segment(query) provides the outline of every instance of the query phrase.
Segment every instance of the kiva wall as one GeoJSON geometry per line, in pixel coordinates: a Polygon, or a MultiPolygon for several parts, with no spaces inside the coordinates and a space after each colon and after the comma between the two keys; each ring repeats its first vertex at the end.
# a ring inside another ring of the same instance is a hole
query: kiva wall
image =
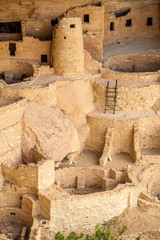
{"type": "Polygon", "coordinates": [[[129,205],[136,206],[137,204],[137,197],[130,199],[130,195],[138,196],[141,191],[141,186],[139,189],[136,187],[128,187],[126,185],[122,187],[118,187],[113,190],[100,193],[88,194],[89,195],[70,196],[60,199],[60,197],[53,199],[52,200],[46,196],[40,194],[40,201],[41,209],[45,209],[42,214],[44,218],[50,219],[50,228],[55,230],[59,230],[74,229],[81,227],[86,228],[86,229],[97,224],[97,223],[101,223],[121,214],[129,205]]]}

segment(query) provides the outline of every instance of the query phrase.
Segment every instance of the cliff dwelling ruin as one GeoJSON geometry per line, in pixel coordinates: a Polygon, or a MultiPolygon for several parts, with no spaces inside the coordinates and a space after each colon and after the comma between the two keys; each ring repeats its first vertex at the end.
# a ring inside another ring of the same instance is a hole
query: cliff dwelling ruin
{"type": "Polygon", "coordinates": [[[132,240],[140,233],[143,240],[160,239],[160,87],[160,0],[62,0],[0,0],[0,7],[0,240],[52,240],[57,231],[69,231],[81,229],[85,231],[91,231],[97,223],[104,223],[116,217],[122,220],[129,227],[123,240],[132,240]]]}

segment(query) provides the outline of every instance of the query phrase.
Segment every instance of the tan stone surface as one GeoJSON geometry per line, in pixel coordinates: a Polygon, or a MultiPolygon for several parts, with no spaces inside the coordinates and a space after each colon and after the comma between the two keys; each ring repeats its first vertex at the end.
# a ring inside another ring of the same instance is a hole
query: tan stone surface
{"type": "Polygon", "coordinates": [[[65,115],[56,107],[48,108],[35,103],[29,103],[25,111],[23,122],[23,127],[22,146],[23,156],[25,161],[28,162],[36,161],[34,154],[34,151],[32,154],[32,149],[34,149],[42,155],[45,159],[51,159],[56,162],[59,162],[70,153],[79,152],[80,148],[80,144],[77,132],[71,123],[65,115]]]}
{"type": "Polygon", "coordinates": [[[76,129],[77,129],[81,143],[84,145],[89,135],[89,129],[86,122],[86,114],[90,112],[94,108],[93,101],[93,92],[92,87],[90,82],[82,80],[77,80],[79,81],[72,81],[58,82],[56,83],[57,89],[57,105],[68,117],[76,129]]]}

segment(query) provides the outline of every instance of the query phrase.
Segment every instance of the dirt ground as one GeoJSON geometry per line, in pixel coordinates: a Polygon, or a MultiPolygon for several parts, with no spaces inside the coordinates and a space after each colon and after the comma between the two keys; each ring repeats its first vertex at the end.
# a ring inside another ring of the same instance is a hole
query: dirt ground
{"type": "Polygon", "coordinates": [[[108,59],[109,57],[124,54],[156,54],[160,53],[159,49],[160,47],[160,37],[158,36],[159,37],[145,38],[138,38],[125,40],[114,43],[116,44],[105,45],[104,48],[103,55],[104,53],[104,59],[108,59]]]}

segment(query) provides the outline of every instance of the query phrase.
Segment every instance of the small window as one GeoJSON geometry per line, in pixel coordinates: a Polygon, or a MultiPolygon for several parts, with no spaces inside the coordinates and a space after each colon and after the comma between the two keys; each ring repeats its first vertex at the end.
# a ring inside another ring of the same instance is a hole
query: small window
{"type": "Polygon", "coordinates": [[[14,43],[9,43],[10,56],[15,56],[16,46],[16,44],[14,43]]]}
{"type": "Polygon", "coordinates": [[[115,30],[115,26],[114,22],[110,22],[110,31],[114,31],[115,30]]]}
{"type": "Polygon", "coordinates": [[[152,26],[153,22],[152,24],[152,17],[148,17],[147,20],[147,26],[152,26]]]}
{"type": "Polygon", "coordinates": [[[41,55],[41,62],[43,63],[47,63],[47,55],[41,55]]]}
{"type": "Polygon", "coordinates": [[[89,23],[89,14],[85,14],[84,17],[84,21],[85,23],[89,23]]]}
{"type": "Polygon", "coordinates": [[[126,27],[131,27],[132,25],[132,19],[127,19],[126,22],[126,27]]]}
{"type": "Polygon", "coordinates": [[[51,22],[51,26],[56,26],[54,25],[58,24],[58,19],[56,18],[57,19],[52,19],[51,22]]]}
{"type": "Polygon", "coordinates": [[[75,24],[71,24],[70,27],[71,28],[75,28],[75,24]]]}
{"type": "Polygon", "coordinates": [[[10,215],[16,215],[16,213],[15,212],[11,212],[10,215]]]}
{"type": "Polygon", "coordinates": [[[42,224],[46,224],[46,221],[43,221],[42,224]]]}
{"type": "Polygon", "coordinates": [[[64,39],[66,39],[66,36],[64,36],[64,39]]]}

